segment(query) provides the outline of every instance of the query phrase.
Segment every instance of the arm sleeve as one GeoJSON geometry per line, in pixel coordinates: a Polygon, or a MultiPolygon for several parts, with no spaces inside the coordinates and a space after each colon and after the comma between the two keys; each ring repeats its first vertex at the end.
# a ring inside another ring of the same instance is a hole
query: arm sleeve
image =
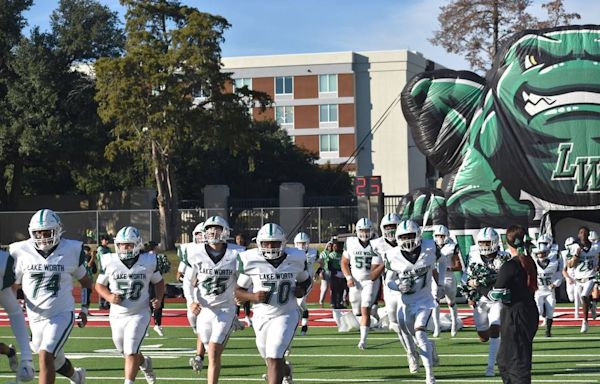
{"type": "Polygon", "coordinates": [[[177,271],[181,273],[184,273],[187,267],[185,263],[181,261],[179,262],[181,263],[179,263],[177,271]]]}
{"type": "Polygon", "coordinates": [[[81,264],[74,270],[73,275],[77,280],[83,279],[82,278],[87,275],[87,271],[84,265],[82,264],[81,264]]]}
{"type": "Polygon", "coordinates": [[[19,259],[17,259],[15,263],[15,283],[17,284],[21,284],[22,282],[23,273],[21,264],[19,261],[19,259]]]}
{"type": "Polygon", "coordinates": [[[252,285],[252,279],[247,275],[241,273],[238,277],[237,281],[237,285],[242,288],[249,289],[252,285]]]}
{"type": "Polygon", "coordinates": [[[96,283],[99,284],[106,286],[108,286],[109,280],[108,276],[102,273],[103,274],[99,274],[96,280],[96,283]]]}
{"type": "Polygon", "coordinates": [[[555,287],[559,287],[562,283],[564,277],[562,273],[564,267],[563,265],[562,258],[559,257],[557,260],[558,260],[558,264],[557,269],[554,274],[552,283],[555,287]]]}
{"type": "Polygon", "coordinates": [[[398,276],[397,272],[390,270],[388,270],[385,275],[385,279],[384,281],[387,287],[392,290],[396,291],[400,290],[399,289],[397,281],[398,276]]]}
{"type": "Polygon", "coordinates": [[[182,286],[183,292],[185,297],[189,299],[195,299],[194,291],[193,280],[196,280],[196,273],[195,268],[186,268],[183,278],[182,286]]]}
{"type": "Polygon", "coordinates": [[[437,267],[438,273],[438,285],[443,285],[444,283],[447,267],[448,262],[448,258],[443,255],[439,258],[438,263],[438,269],[437,267]]]}
{"type": "Polygon", "coordinates": [[[160,272],[156,271],[157,272],[154,272],[150,279],[150,282],[154,284],[155,284],[163,280],[162,274],[160,272]]]}

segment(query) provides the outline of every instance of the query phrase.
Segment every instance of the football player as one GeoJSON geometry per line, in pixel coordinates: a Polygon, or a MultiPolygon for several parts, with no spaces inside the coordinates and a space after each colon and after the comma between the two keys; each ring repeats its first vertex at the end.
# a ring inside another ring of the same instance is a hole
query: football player
{"type": "MultiPolygon", "coordinates": [[[[598,301],[600,301],[600,271],[597,271],[595,278],[595,282],[594,287],[592,291],[592,300],[591,305],[592,319],[596,321],[597,315],[597,309],[598,301]]],[[[590,231],[588,239],[592,245],[600,249],[600,239],[598,233],[595,231],[590,231]]]]}
{"type": "MultiPolygon", "coordinates": [[[[449,229],[443,225],[436,225],[433,232],[434,240],[440,252],[443,262],[438,264],[441,267],[445,267],[446,271],[439,276],[438,280],[441,284],[441,289],[437,289],[437,298],[445,297],[448,306],[450,311],[451,319],[451,336],[454,337],[457,333],[458,316],[456,304],[456,294],[457,286],[454,272],[462,271],[462,265],[460,259],[460,250],[456,243],[450,237],[449,229]]],[[[439,324],[440,308],[437,304],[433,311],[434,329],[434,337],[439,336],[439,324]]]]}
{"type": "Polygon", "coordinates": [[[97,292],[111,304],[109,318],[112,334],[113,342],[116,348],[125,358],[125,364],[124,368],[125,378],[124,384],[133,384],[140,368],[148,383],[153,384],[157,381],[153,370],[151,357],[142,355],[140,348],[150,323],[150,304],[154,310],[159,307],[164,294],[164,281],[158,269],[157,254],[141,252],[143,245],[141,236],[137,228],[128,226],[121,229],[117,234],[114,240],[116,253],[104,255],[102,269],[97,279],[95,287],[97,292]],[[155,292],[155,298],[150,300],[149,287],[150,283],[154,284],[155,292]]]}
{"type": "MultiPolygon", "coordinates": [[[[227,242],[231,230],[226,220],[219,216],[212,216],[204,222],[205,244],[194,244],[187,247],[188,256],[187,261],[192,271],[190,280],[185,279],[183,284],[194,285],[186,287],[186,291],[195,291],[191,309],[197,317],[196,329],[198,333],[197,344],[204,344],[204,350],[208,351],[209,361],[207,376],[207,382],[213,384],[218,382],[221,366],[221,357],[227,341],[237,319],[235,310],[236,304],[234,297],[234,291],[237,279],[237,267],[238,251],[233,249],[227,242]]],[[[200,359],[199,355],[193,359],[200,359]]]]}
{"type": "Polygon", "coordinates": [[[195,372],[200,372],[203,368],[203,363],[205,354],[204,345],[201,340],[198,340],[199,336],[196,327],[197,321],[197,317],[191,309],[196,288],[195,284],[191,284],[192,270],[188,268],[187,253],[187,247],[193,244],[205,244],[204,222],[199,222],[192,232],[192,242],[189,243],[181,244],[178,250],[178,254],[180,261],[178,269],[178,275],[182,281],[183,293],[186,300],[186,313],[188,321],[194,333],[197,337],[197,352],[196,356],[190,359],[189,364],[195,372]]]}
{"type": "Polygon", "coordinates": [[[566,290],[569,301],[574,302],[574,318],[579,320],[579,313],[580,303],[579,294],[576,288],[576,283],[574,273],[574,269],[571,265],[570,261],[577,250],[579,248],[574,237],[568,237],[564,242],[565,249],[561,252],[561,256],[563,263],[563,269],[562,273],[566,283],[566,290]]]}
{"type": "MultiPolygon", "coordinates": [[[[312,278],[314,274],[314,265],[317,259],[317,251],[309,248],[310,244],[310,239],[309,235],[303,232],[299,232],[294,239],[294,247],[305,252],[306,254],[307,268],[309,275],[312,278]]],[[[306,303],[307,297],[310,291],[309,289],[304,297],[297,299],[297,302],[302,312],[301,327],[301,336],[305,336],[308,329],[308,324],[309,312],[306,303]]]]}
{"type": "MultiPolygon", "coordinates": [[[[416,340],[416,348],[421,358],[426,375],[426,384],[432,384],[436,383],[433,371],[435,348],[433,341],[429,340],[427,334],[427,324],[435,305],[431,286],[434,279],[434,271],[436,260],[436,246],[433,240],[422,239],[420,227],[412,220],[401,221],[397,227],[396,234],[397,247],[385,252],[384,257],[391,273],[386,274],[386,283],[389,289],[400,292],[400,297],[397,314],[399,325],[416,340]]],[[[409,343],[409,348],[415,348],[409,343]]]]}
{"type": "Polygon", "coordinates": [[[291,365],[284,360],[285,353],[291,345],[300,316],[297,304],[293,297],[302,298],[312,282],[306,266],[306,252],[292,248],[285,248],[286,236],[280,225],[269,223],[260,228],[256,238],[257,248],[248,250],[240,254],[239,276],[235,293],[238,302],[250,301],[254,303],[254,313],[253,320],[257,347],[261,356],[266,362],[268,372],[266,378],[270,384],[293,383],[291,365]],[[247,290],[253,286],[253,293],[247,290]]]}
{"type": "Polygon", "coordinates": [[[349,288],[349,297],[353,312],[356,316],[360,316],[360,340],[358,344],[359,349],[364,350],[367,345],[368,332],[370,325],[371,307],[376,300],[380,285],[379,275],[381,271],[373,273],[372,268],[376,268],[377,265],[382,263],[380,257],[373,249],[370,242],[373,235],[373,225],[370,219],[366,218],[360,218],[356,224],[356,236],[347,238],[342,256],[341,267],[349,288]]]}
{"type": "Polygon", "coordinates": [[[32,362],[32,356],[31,349],[29,345],[29,336],[26,330],[26,324],[22,309],[17,300],[15,293],[17,287],[13,288],[15,281],[14,258],[7,252],[0,250],[0,281],[2,281],[0,288],[0,303],[6,312],[9,318],[11,328],[21,351],[21,363],[18,361],[15,349],[12,345],[8,345],[4,343],[0,343],[0,353],[6,355],[9,360],[9,366],[12,371],[17,373],[17,381],[29,381],[33,379],[35,374],[32,362]]]}
{"type": "Polygon", "coordinates": [[[578,232],[579,243],[577,247],[574,247],[574,252],[568,266],[574,268],[574,275],[576,283],[575,288],[578,292],[583,309],[583,318],[580,333],[586,333],[588,329],[588,321],[592,290],[595,283],[595,277],[599,262],[598,258],[599,250],[598,245],[592,245],[588,238],[589,234],[589,229],[583,225],[578,232]]]}
{"type": "MultiPolygon", "coordinates": [[[[82,368],[75,368],[65,356],[63,349],[75,321],[74,309],[75,301],[72,294],[74,277],[85,288],[91,289],[91,281],[85,269],[85,255],[82,242],[62,238],[63,227],[59,217],[53,210],[43,209],[36,212],[32,217],[29,224],[30,239],[10,244],[9,251],[15,262],[16,283],[21,285],[24,294],[31,333],[31,348],[39,354],[39,383],[46,384],[55,382],[56,372],[66,377],[74,384],[85,383],[86,371],[82,368]]],[[[82,295],[82,307],[78,319],[80,326],[85,326],[87,319],[88,295],[82,295]]]]}
{"type": "Polygon", "coordinates": [[[555,288],[560,286],[563,277],[562,274],[563,267],[562,260],[557,253],[552,251],[551,246],[552,242],[548,235],[541,235],[537,242],[537,247],[532,250],[532,254],[536,263],[538,282],[538,288],[534,296],[539,314],[545,313],[546,325],[545,337],[551,337],[551,331],[553,320],[554,309],[556,304],[555,293],[555,288]]]}
{"type": "Polygon", "coordinates": [[[467,297],[469,305],[473,308],[473,315],[476,328],[481,342],[489,342],[488,362],[485,376],[490,377],[494,376],[494,367],[496,363],[496,357],[500,341],[500,314],[502,306],[501,302],[491,300],[488,296],[494,285],[499,270],[502,264],[510,259],[510,255],[503,251],[499,250],[499,235],[493,228],[485,227],[478,232],[477,239],[477,245],[471,246],[466,274],[463,277],[463,291],[467,297]]]}

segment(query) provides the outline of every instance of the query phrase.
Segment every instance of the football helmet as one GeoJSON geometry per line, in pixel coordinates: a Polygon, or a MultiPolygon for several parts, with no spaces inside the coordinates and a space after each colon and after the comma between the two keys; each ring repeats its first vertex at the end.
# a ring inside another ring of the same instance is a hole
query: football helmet
{"type": "Polygon", "coordinates": [[[565,248],[569,253],[570,255],[574,255],[577,251],[579,248],[579,246],[576,241],[574,237],[569,237],[565,239],[565,244],[564,242],[565,248]]]}
{"type": "Polygon", "coordinates": [[[552,237],[547,234],[543,234],[538,238],[537,243],[537,249],[542,252],[546,252],[549,251],[552,245],[552,237]]]}
{"type": "Polygon", "coordinates": [[[203,227],[203,232],[205,241],[210,244],[221,243],[225,243],[229,237],[230,233],[230,229],[227,221],[223,218],[219,216],[211,216],[204,222],[203,227]],[[218,228],[222,228],[219,230],[218,228]]]}
{"type": "Polygon", "coordinates": [[[47,252],[59,243],[62,235],[64,233],[61,221],[58,215],[53,211],[49,209],[42,209],[38,211],[31,217],[28,229],[29,231],[30,237],[34,243],[35,248],[43,252],[47,252]]]}
{"type": "Polygon", "coordinates": [[[436,243],[440,248],[442,247],[450,241],[450,235],[449,231],[447,227],[443,225],[435,225],[433,231],[433,236],[436,243]]]}
{"type": "Polygon", "coordinates": [[[286,244],[286,236],[282,227],[274,223],[268,223],[262,226],[257,234],[256,241],[259,252],[262,253],[265,259],[276,259],[281,256],[286,244]],[[273,246],[273,244],[269,247],[264,243],[276,242],[280,244],[277,246],[273,246]]]}
{"type": "Polygon", "coordinates": [[[300,232],[295,236],[294,240],[294,244],[295,248],[306,251],[308,250],[310,242],[310,238],[308,234],[304,232],[300,232]]]}
{"type": "Polygon", "coordinates": [[[368,241],[372,238],[373,232],[373,224],[371,220],[367,218],[362,218],[357,221],[355,228],[356,234],[359,239],[364,242],[368,241]]]}
{"type": "Polygon", "coordinates": [[[398,226],[396,230],[396,239],[398,246],[402,251],[411,252],[420,246],[421,242],[421,229],[417,223],[411,220],[403,220],[398,226]],[[414,238],[402,239],[403,236],[413,234],[415,234],[414,238]]]}
{"type": "Polygon", "coordinates": [[[590,231],[588,236],[588,240],[592,243],[598,242],[600,239],[598,233],[595,231],[590,231]]]}
{"type": "Polygon", "coordinates": [[[114,240],[116,252],[121,260],[127,260],[132,259],[139,255],[143,246],[142,239],[138,229],[130,226],[126,226],[121,229],[117,234],[114,240]],[[122,249],[120,244],[133,244],[133,248],[122,249]]]}
{"type": "Polygon", "coordinates": [[[381,233],[384,238],[389,241],[395,241],[395,235],[398,224],[402,221],[398,214],[394,213],[391,213],[384,216],[381,221],[380,226],[381,233]],[[384,229],[385,227],[392,226],[393,224],[393,228],[384,229]]]}
{"type": "Polygon", "coordinates": [[[498,251],[499,241],[499,236],[495,229],[488,227],[483,227],[479,232],[477,236],[477,244],[481,255],[486,256],[494,253],[498,251]]]}
{"type": "Polygon", "coordinates": [[[194,243],[204,243],[205,241],[204,226],[204,222],[199,222],[196,226],[192,232],[192,238],[194,243]]]}

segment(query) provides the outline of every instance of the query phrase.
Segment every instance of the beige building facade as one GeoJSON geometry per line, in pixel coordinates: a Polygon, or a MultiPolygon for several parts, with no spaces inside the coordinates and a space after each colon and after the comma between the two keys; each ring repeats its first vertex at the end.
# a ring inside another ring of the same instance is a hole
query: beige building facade
{"type": "Polygon", "coordinates": [[[392,51],[323,53],[223,58],[223,70],[231,73],[234,80],[233,88],[247,86],[251,89],[267,93],[273,98],[274,106],[263,111],[255,107],[252,112],[253,118],[258,120],[273,119],[291,136],[296,145],[317,154],[317,164],[343,165],[345,170],[359,176],[381,176],[383,191],[387,196],[405,194],[413,189],[431,185],[436,177],[432,175],[425,158],[415,146],[400,106],[400,93],[408,80],[417,73],[439,67],[416,52],[405,50],[392,51]]]}

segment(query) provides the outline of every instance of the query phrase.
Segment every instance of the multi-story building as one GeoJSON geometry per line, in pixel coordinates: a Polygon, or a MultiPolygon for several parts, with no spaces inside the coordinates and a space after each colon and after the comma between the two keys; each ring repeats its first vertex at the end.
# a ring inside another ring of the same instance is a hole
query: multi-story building
{"type": "Polygon", "coordinates": [[[380,175],[384,194],[393,195],[404,194],[415,188],[430,185],[434,176],[429,174],[425,158],[415,146],[402,113],[399,100],[400,93],[407,81],[414,75],[427,69],[433,69],[435,64],[425,58],[419,53],[406,50],[396,51],[323,53],[223,58],[224,71],[231,72],[235,87],[247,86],[251,89],[267,93],[273,98],[274,106],[263,111],[258,108],[253,109],[253,119],[274,119],[288,132],[297,145],[317,154],[319,164],[343,165],[347,171],[362,176],[380,175]]]}

